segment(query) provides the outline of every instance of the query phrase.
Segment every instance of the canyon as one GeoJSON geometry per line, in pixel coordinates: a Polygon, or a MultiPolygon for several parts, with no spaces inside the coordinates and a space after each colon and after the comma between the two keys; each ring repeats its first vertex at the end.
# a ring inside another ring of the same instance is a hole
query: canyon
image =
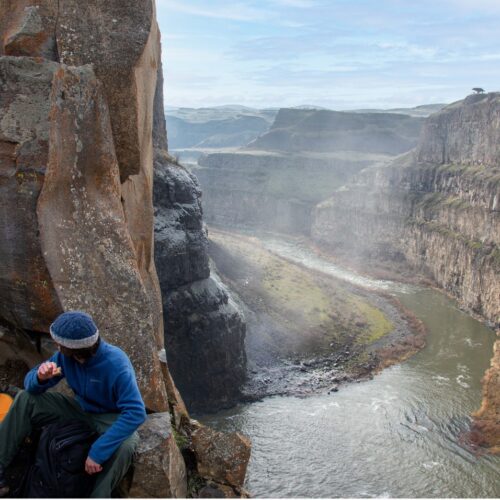
{"type": "Polygon", "coordinates": [[[312,213],[315,205],[329,197],[335,189],[345,184],[354,175],[363,169],[386,161],[416,145],[423,119],[402,114],[386,113],[336,112],[328,110],[280,109],[270,130],[244,147],[232,152],[214,152],[201,156],[191,169],[199,179],[204,195],[205,216],[207,223],[227,227],[251,227],[286,232],[309,234],[312,223],[312,213]]]}
{"type": "MultiPolygon", "coordinates": [[[[375,263],[391,270],[409,268],[421,273],[457,299],[461,306],[487,320],[493,328],[500,328],[500,290],[498,282],[500,271],[500,214],[498,204],[500,193],[499,133],[500,93],[491,93],[483,95],[471,95],[464,100],[453,104],[427,119],[416,149],[385,166],[364,172],[316,208],[312,234],[313,239],[356,262],[369,266],[375,263]]],[[[484,401],[475,425],[488,431],[479,439],[493,449],[498,449],[499,432],[495,396],[499,390],[497,346],[492,365],[484,380],[484,401]]]]}
{"type": "MultiPolygon", "coordinates": [[[[215,242],[220,238],[215,229],[252,232],[278,232],[310,238],[320,249],[353,268],[378,277],[424,283],[439,287],[458,300],[461,307],[496,329],[500,328],[499,249],[500,222],[498,204],[500,194],[498,146],[499,128],[499,93],[470,95],[464,100],[439,109],[423,121],[419,130],[412,129],[413,140],[396,139],[400,149],[390,149],[391,140],[378,143],[379,138],[387,132],[387,121],[375,122],[374,115],[328,112],[321,110],[281,110],[269,131],[245,147],[231,153],[213,153],[201,158],[192,170],[199,178],[204,192],[207,220],[214,228],[215,242]],[[355,151],[335,151],[342,143],[355,151]]],[[[476,416],[474,437],[492,450],[498,449],[498,432],[496,415],[498,386],[498,349],[484,380],[484,401],[476,416]]],[[[382,120],[393,120],[392,116],[382,114],[382,120]]]]}

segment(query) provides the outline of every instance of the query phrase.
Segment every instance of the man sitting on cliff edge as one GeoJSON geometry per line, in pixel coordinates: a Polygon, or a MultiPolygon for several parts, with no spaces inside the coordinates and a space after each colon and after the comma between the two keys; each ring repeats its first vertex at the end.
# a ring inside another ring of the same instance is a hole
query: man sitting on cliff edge
{"type": "Polygon", "coordinates": [[[136,430],[146,419],[145,407],[137,385],[135,374],[129,358],[122,350],[101,340],[97,327],[91,317],[86,313],[74,311],[61,314],[50,327],[50,332],[58,347],[58,351],[47,361],[33,368],[26,376],[24,382],[25,390],[18,393],[10,410],[0,425],[0,496],[5,496],[8,492],[4,471],[16,454],[20,446],[32,430],[54,422],[77,419],[86,422],[101,435],[91,446],[84,468],[89,475],[98,474],[91,498],[108,498],[131,464],[134,450],[138,442],[136,430]],[[76,398],[71,398],[58,392],[45,392],[65,377],[76,398]]]}

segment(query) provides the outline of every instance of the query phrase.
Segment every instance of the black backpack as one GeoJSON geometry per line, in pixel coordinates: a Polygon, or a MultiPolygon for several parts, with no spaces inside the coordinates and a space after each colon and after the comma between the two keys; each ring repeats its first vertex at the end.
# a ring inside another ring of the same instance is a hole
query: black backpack
{"type": "Polygon", "coordinates": [[[93,489],[96,475],[88,475],[85,471],[85,464],[90,447],[99,435],[84,422],[77,420],[49,424],[42,429],[34,463],[28,471],[23,482],[22,497],[27,498],[88,498],[93,489]]]}

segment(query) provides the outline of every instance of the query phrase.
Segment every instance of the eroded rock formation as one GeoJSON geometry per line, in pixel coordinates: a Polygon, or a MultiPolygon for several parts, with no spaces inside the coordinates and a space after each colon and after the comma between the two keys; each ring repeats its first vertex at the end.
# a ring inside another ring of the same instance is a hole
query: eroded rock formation
{"type": "Polygon", "coordinates": [[[155,213],[155,256],[163,297],[165,328],[165,340],[168,365],[190,411],[210,411],[233,404],[241,395],[239,389],[246,377],[246,357],[244,344],[245,326],[242,315],[224,288],[210,276],[207,233],[202,221],[201,196],[197,181],[186,169],[174,163],[164,150],[157,149],[155,157],[155,176],[154,191],[155,213]]]}
{"type": "MultiPolygon", "coordinates": [[[[475,419],[472,436],[480,446],[489,447],[493,453],[500,453],[500,421],[499,417],[500,401],[500,340],[497,340],[494,347],[494,354],[491,363],[491,367],[486,373],[482,381],[483,385],[483,399],[481,407],[474,415],[475,419]]],[[[500,335],[500,330],[497,334],[500,335]]]]}
{"type": "MultiPolygon", "coordinates": [[[[162,302],[153,249],[153,135],[162,166],[160,148],[167,148],[165,124],[154,115],[155,106],[163,108],[159,34],[153,0],[130,2],[112,1],[1,0],[0,5],[0,268],[0,380],[2,387],[21,384],[25,372],[48,354],[31,340],[45,341],[50,323],[65,309],[87,310],[97,321],[103,338],[123,348],[132,360],[146,406],[157,413],[141,429],[142,440],[130,494],[144,496],[187,496],[187,472],[174,432],[190,434],[191,420],[165,363],[159,359],[164,347],[162,302]]],[[[176,235],[190,233],[189,218],[182,218],[184,192],[193,205],[199,204],[198,194],[193,195],[194,180],[180,177],[169,199],[179,213],[177,230],[164,235],[164,255],[169,264],[175,261],[176,235]]],[[[196,280],[209,282],[206,256],[201,256],[199,274],[188,269],[167,279],[174,290],[182,286],[198,286],[196,280]]],[[[214,307],[222,317],[225,297],[213,290],[209,293],[222,302],[214,307]]],[[[245,332],[241,318],[235,309],[233,314],[238,336],[245,332]]],[[[185,252],[196,254],[196,241],[186,237],[185,252]]],[[[194,318],[207,301],[192,302],[190,313],[194,318]]],[[[194,215],[202,242],[201,210],[194,215]]],[[[210,332],[213,326],[208,319],[204,330],[210,332]]],[[[213,343],[224,337],[213,335],[213,343]]],[[[186,305],[177,312],[186,313],[186,305]]],[[[219,347],[224,358],[224,346],[219,347]]]]}
{"type": "Polygon", "coordinates": [[[2,90],[0,136],[1,151],[2,231],[7,244],[2,246],[2,282],[2,317],[17,327],[44,333],[58,312],[69,309],[84,309],[96,317],[104,337],[128,351],[136,369],[140,386],[148,407],[159,410],[168,408],[157,352],[163,345],[161,329],[161,300],[153,261],[152,156],[152,112],[159,56],[159,40],[152,1],[146,0],[127,7],[120,2],[108,2],[103,6],[88,2],[1,2],[2,55],[2,90]],[[120,17],[120,29],[109,30],[120,17]]]}

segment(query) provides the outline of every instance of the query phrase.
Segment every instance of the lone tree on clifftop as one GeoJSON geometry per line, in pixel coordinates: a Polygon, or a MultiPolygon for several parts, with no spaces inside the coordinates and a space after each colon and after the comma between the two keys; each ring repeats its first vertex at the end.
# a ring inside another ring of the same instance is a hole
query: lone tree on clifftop
{"type": "Polygon", "coordinates": [[[481,94],[485,92],[486,91],[482,88],[476,87],[472,89],[476,94],[481,94]]]}

